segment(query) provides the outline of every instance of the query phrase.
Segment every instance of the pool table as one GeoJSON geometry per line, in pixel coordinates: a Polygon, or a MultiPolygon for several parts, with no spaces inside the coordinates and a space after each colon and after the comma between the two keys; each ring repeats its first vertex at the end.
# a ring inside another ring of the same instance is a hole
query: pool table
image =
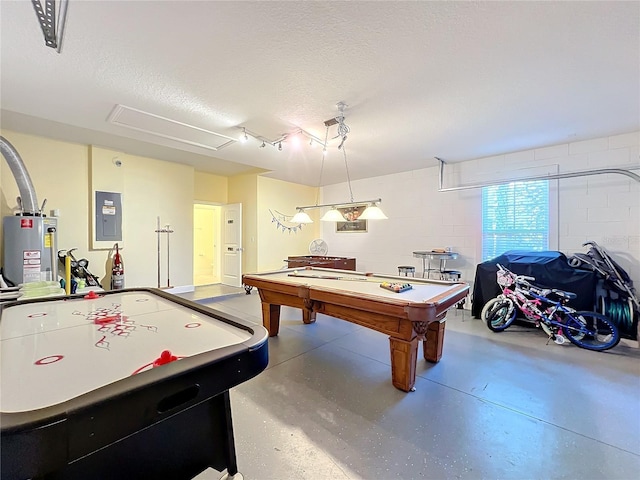
{"type": "Polygon", "coordinates": [[[231,414],[229,389],[257,375],[266,368],[268,360],[268,332],[262,327],[155,289],[125,289],[111,292],[0,303],[0,407],[2,480],[35,478],[58,479],[107,479],[153,478],[190,479],[211,467],[219,471],[226,469],[230,478],[242,478],[237,469],[231,414]]]}
{"type": "Polygon", "coordinates": [[[404,391],[413,391],[415,383],[418,342],[422,341],[424,358],[431,362],[438,362],[442,355],[446,312],[465,298],[469,289],[468,284],[443,281],[310,267],[302,269],[285,269],[271,272],[243,275],[244,286],[257,287],[262,303],[263,324],[271,336],[277,336],[279,331],[280,309],[283,305],[302,309],[302,321],[307,324],[314,322],[318,313],[348,321],[374,330],[389,335],[393,386],[404,391]],[[398,293],[381,288],[382,282],[393,283],[408,283],[413,287],[406,291],[398,293]]]}

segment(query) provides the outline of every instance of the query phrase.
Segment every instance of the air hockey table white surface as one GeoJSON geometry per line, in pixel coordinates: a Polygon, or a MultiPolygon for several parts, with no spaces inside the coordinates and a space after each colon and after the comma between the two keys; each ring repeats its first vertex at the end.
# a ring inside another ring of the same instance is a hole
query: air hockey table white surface
{"type": "Polygon", "coordinates": [[[55,405],[153,367],[153,363],[166,349],[179,359],[246,341],[252,334],[158,296],[143,292],[133,291],[101,296],[94,299],[61,300],[13,305],[3,310],[0,325],[0,410],[4,413],[28,411],[55,405]]]}

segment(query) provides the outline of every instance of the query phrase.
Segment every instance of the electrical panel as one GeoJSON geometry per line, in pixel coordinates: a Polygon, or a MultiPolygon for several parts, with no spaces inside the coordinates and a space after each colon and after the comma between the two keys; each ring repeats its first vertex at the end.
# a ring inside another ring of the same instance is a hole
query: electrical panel
{"type": "Polygon", "coordinates": [[[120,193],[95,191],[95,240],[100,241],[110,241],[117,242],[122,241],[122,202],[120,193]]]}

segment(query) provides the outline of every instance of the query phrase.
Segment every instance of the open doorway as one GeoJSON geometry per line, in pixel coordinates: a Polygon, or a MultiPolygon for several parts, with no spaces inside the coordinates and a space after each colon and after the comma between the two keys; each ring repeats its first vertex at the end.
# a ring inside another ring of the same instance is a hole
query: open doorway
{"type": "Polygon", "coordinates": [[[193,223],[194,227],[194,252],[193,267],[194,277],[193,281],[195,286],[200,286],[220,283],[220,245],[221,239],[220,224],[221,206],[208,204],[196,203],[194,207],[193,223]]]}

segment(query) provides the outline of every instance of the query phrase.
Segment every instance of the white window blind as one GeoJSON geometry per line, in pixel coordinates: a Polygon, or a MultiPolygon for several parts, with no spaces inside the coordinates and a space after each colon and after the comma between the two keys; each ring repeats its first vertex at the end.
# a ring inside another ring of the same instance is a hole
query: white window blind
{"type": "Polygon", "coordinates": [[[483,187],[482,194],[482,223],[483,227],[482,242],[482,255],[483,261],[489,260],[510,250],[525,250],[536,251],[549,250],[549,182],[545,180],[537,181],[514,182],[507,184],[483,187]]]}

